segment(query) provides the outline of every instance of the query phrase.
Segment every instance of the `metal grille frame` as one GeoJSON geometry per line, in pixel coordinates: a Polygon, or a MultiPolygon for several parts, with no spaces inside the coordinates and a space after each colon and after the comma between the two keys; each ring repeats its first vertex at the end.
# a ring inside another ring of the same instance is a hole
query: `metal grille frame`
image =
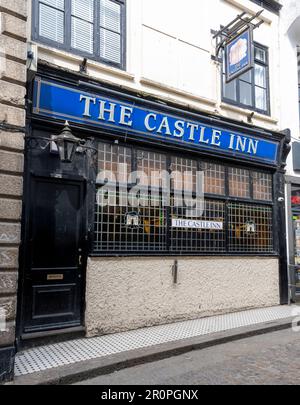
{"type": "MultiPolygon", "coordinates": [[[[148,223],[143,223],[139,230],[123,232],[121,237],[113,236],[114,244],[99,238],[108,224],[102,223],[101,214],[96,204],[95,215],[95,228],[91,256],[104,256],[117,255],[121,256],[144,255],[180,255],[199,256],[215,254],[232,256],[239,255],[254,255],[273,256],[278,254],[274,236],[275,229],[274,202],[273,204],[274,188],[273,184],[274,176],[271,171],[257,169],[230,164],[177,153],[172,153],[148,147],[141,147],[129,144],[121,145],[101,140],[102,148],[117,148],[114,157],[115,162],[127,163],[128,169],[134,171],[139,170],[147,172],[151,169],[173,171],[185,171],[190,169],[194,174],[195,170],[206,172],[206,176],[204,185],[205,197],[205,204],[222,206],[222,215],[212,215],[213,209],[200,218],[194,218],[195,220],[224,221],[224,232],[197,230],[189,230],[189,232],[172,228],[172,218],[179,219],[185,219],[185,217],[180,218],[172,205],[161,208],[159,203],[154,211],[139,210],[139,214],[147,219],[148,223]],[[261,207],[262,211],[269,208],[269,244],[264,248],[253,249],[253,241],[248,248],[245,244],[231,243],[232,233],[230,227],[229,211],[232,203],[247,204],[251,206],[261,207]],[[247,180],[247,197],[232,197],[230,191],[230,182],[236,178],[240,181],[247,180]],[[153,241],[152,245],[147,245],[147,241],[153,241]],[[186,240],[189,234],[191,241],[186,240]],[[139,242],[138,237],[143,237],[139,242]]],[[[117,219],[110,225],[113,230],[123,225],[119,218],[121,211],[123,216],[131,211],[127,208],[118,211],[118,207],[114,207],[110,213],[111,217],[117,219]]],[[[175,181],[171,181],[171,201],[175,194],[181,192],[177,189],[175,181]]],[[[100,157],[99,162],[102,167],[110,168],[110,162],[106,163],[100,157]]],[[[195,182],[193,174],[191,186],[193,199],[196,195],[194,192],[195,182]]],[[[160,186],[157,194],[163,199],[164,191],[160,186]]],[[[109,233],[113,232],[110,228],[109,233]]]]}

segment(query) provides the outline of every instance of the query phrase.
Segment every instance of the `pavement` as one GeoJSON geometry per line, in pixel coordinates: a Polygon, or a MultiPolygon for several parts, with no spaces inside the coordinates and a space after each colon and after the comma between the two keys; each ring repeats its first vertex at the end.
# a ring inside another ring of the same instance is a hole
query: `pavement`
{"type": "MultiPolygon", "coordinates": [[[[244,339],[192,352],[177,356],[104,375],[75,384],[76,385],[94,385],[106,387],[113,386],[129,386],[133,385],[146,386],[183,386],[222,385],[300,385],[300,334],[289,329],[244,339]]],[[[197,390],[200,398],[202,390],[197,390]]]]}
{"type": "MultiPolygon", "coordinates": [[[[219,350],[222,345],[269,333],[290,329],[296,315],[300,313],[299,307],[282,306],[267,308],[255,309],[166,325],[163,325],[89,339],[85,338],[38,347],[17,354],[15,371],[16,377],[13,385],[57,385],[72,384],[84,381],[90,381],[126,369],[157,362],[173,358],[197,351],[202,351],[211,348],[219,350]]],[[[292,336],[297,339],[300,335],[293,332],[292,336]]]]}

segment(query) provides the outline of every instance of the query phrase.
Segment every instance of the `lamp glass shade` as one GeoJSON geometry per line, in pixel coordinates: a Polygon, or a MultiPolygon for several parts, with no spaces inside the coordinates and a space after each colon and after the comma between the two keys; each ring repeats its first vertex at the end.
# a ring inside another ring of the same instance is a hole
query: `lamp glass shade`
{"type": "Polygon", "coordinates": [[[80,140],[73,135],[70,128],[68,124],[66,122],[66,125],[61,133],[61,134],[56,137],[55,142],[58,148],[60,158],[61,162],[67,163],[71,163],[73,161],[77,147],[80,141],[80,140]]]}

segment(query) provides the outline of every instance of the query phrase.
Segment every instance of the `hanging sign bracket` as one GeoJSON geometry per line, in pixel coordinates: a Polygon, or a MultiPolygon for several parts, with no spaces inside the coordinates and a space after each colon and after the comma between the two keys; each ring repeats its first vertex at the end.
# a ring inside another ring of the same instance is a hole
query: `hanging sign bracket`
{"type": "Polygon", "coordinates": [[[216,41],[216,58],[218,61],[221,50],[225,48],[225,45],[245,30],[250,29],[252,33],[253,31],[265,22],[261,19],[257,21],[263,12],[264,10],[262,9],[254,15],[250,15],[245,12],[238,15],[235,19],[225,26],[218,31],[213,33],[213,37],[216,41]]]}

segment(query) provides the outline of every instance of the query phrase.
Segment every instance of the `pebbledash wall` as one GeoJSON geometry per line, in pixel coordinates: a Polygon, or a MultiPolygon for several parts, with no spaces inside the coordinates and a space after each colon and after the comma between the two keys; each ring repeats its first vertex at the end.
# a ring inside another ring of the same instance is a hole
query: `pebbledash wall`
{"type": "Polygon", "coordinates": [[[13,371],[13,361],[15,349],[15,328],[17,293],[19,247],[21,235],[21,220],[23,185],[23,161],[25,122],[26,65],[27,55],[27,0],[0,0],[0,307],[5,316],[4,325],[2,318],[0,334],[0,382],[4,373],[10,376],[13,371]]]}
{"type": "MultiPolygon", "coordinates": [[[[226,103],[222,99],[220,65],[211,58],[214,48],[211,32],[226,24],[243,11],[254,14],[262,8],[250,0],[212,0],[206,1],[190,0],[190,7],[182,7],[181,1],[159,0],[127,0],[127,24],[126,71],[120,70],[92,60],[87,60],[87,68],[84,78],[106,85],[148,96],[182,107],[228,119],[235,120],[241,124],[256,126],[271,131],[282,130],[280,123],[279,70],[279,16],[267,10],[261,15],[264,23],[255,33],[255,40],[269,48],[270,102],[271,115],[266,115],[226,103]]],[[[85,326],[87,335],[93,336],[175,321],[250,308],[276,305],[280,304],[279,284],[279,258],[242,256],[224,257],[175,257],[121,257],[117,258],[89,257],[87,267],[85,326]],[[174,285],[172,271],[174,259],[178,259],[178,283],[174,285]]],[[[32,41],[32,50],[36,53],[38,64],[70,73],[78,71],[83,58],[37,41],[32,41]]],[[[29,7],[29,16],[32,11],[29,7]]]]}
{"type": "Polygon", "coordinates": [[[243,309],[276,305],[280,304],[279,289],[279,273],[278,260],[274,258],[248,257],[249,258],[235,257],[234,259],[227,257],[178,258],[178,285],[173,283],[172,269],[174,258],[159,258],[112,258],[108,259],[100,258],[89,259],[87,272],[86,325],[88,336],[124,331],[141,327],[191,319],[217,314],[232,312],[243,309]]]}

